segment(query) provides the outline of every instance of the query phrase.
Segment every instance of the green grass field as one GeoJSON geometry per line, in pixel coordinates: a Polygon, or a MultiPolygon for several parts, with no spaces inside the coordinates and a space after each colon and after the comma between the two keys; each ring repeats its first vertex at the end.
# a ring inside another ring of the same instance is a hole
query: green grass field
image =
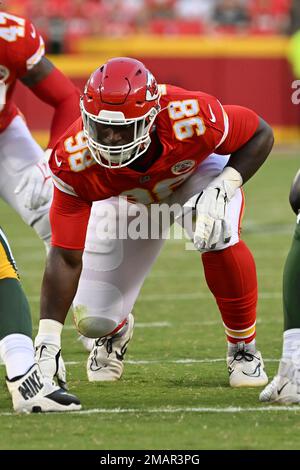
{"type": "MultiPolygon", "coordinates": [[[[214,302],[205,284],[199,255],[195,252],[184,251],[184,242],[169,241],[145,284],[135,308],[136,327],[126,360],[124,377],[117,383],[97,384],[88,383],[85,370],[87,355],[77,340],[77,335],[69,318],[63,337],[64,358],[67,364],[70,389],[81,398],[83,405],[82,413],[19,416],[13,415],[10,399],[4,383],[4,367],[1,368],[0,432],[0,449],[272,449],[300,449],[300,408],[272,406],[262,406],[258,400],[259,389],[229,389],[225,360],[226,350],[225,337],[221,320],[214,302]]],[[[291,181],[299,165],[299,154],[291,152],[274,153],[258,174],[246,186],[246,207],[243,237],[253,251],[257,264],[260,294],[258,310],[258,344],[265,359],[267,371],[270,377],[274,375],[281,352],[282,332],[281,283],[283,265],[291,240],[295,219],[288,205],[288,193],[291,181]]],[[[44,261],[43,246],[31,229],[27,227],[5,205],[0,204],[1,224],[9,237],[22,277],[24,287],[31,304],[35,328],[38,320],[39,293],[44,261]]]]}

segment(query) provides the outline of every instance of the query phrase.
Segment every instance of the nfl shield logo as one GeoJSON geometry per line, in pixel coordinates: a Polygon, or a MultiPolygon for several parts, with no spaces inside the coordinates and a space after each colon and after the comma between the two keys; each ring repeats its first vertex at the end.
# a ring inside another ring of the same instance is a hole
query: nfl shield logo
{"type": "Polygon", "coordinates": [[[196,162],[193,160],[184,160],[175,164],[171,169],[172,173],[176,175],[180,175],[188,172],[195,166],[196,162]]]}

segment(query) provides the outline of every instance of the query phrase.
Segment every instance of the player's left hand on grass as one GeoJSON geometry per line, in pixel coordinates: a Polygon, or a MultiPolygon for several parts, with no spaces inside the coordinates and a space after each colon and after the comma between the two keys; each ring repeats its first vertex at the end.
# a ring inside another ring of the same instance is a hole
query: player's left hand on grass
{"type": "Polygon", "coordinates": [[[196,211],[196,225],[194,235],[194,245],[198,251],[214,249],[219,241],[227,243],[231,240],[231,223],[228,216],[228,205],[235,193],[236,189],[242,185],[242,177],[238,171],[230,167],[226,167],[221,174],[210,182],[206,189],[199,194],[192,197],[185,205],[185,207],[193,207],[196,211]]]}
{"type": "Polygon", "coordinates": [[[31,210],[35,210],[51,201],[53,189],[51,177],[48,165],[45,161],[42,161],[37,164],[29,168],[24,173],[14,192],[21,197],[25,207],[31,210]]]}

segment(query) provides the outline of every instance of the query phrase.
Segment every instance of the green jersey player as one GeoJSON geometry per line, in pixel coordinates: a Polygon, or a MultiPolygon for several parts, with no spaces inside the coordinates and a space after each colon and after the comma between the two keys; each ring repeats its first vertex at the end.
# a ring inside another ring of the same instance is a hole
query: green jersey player
{"type": "Polygon", "coordinates": [[[80,410],[81,406],[79,400],[74,396],[67,393],[52,382],[43,377],[34,357],[35,353],[31,336],[32,332],[31,317],[28,303],[20,282],[15,262],[5,234],[0,228],[0,356],[6,368],[6,383],[12,398],[13,407],[16,412],[35,412],[80,410]]]}
{"type": "Polygon", "coordinates": [[[263,391],[260,395],[260,400],[263,401],[285,403],[300,403],[300,169],[293,182],[290,193],[290,203],[293,210],[297,216],[297,221],[292,243],[285,264],[283,276],[283,302],[284,320],[283,349],[282,356],[277,374],[272,381],[263,391]]]}

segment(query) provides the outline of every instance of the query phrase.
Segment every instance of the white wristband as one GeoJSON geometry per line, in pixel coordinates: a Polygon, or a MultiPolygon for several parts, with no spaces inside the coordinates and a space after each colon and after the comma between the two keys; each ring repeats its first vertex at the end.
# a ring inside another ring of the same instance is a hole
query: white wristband
{"type": "Polygon", "coordinates": [[[211,181],[208,186],[212,186],[215,184],[219,184],[223,182],[224,181],[228,182],[234,190],[235,190],[242,186],[243,182],[241,174],[235,169],[231,167],[227,166],[229,167],[225,167],[221,174],[211,181]]]}
{"type": "Polygon", "coordinates": [[[240,188],[243,182],[241,175],[238,171],[231,167],[225,167],[221,174],[215,178],[208,184],[208,188],[223,187],[229,200],[231,200],[235,193],[238,188],[240,188]]]}
{"type": "Polygon", "coordinates": [[[241,187],[243,183],[243,179],[240,173],[236,170],[230,166],[226,166],[222,172],[215,178],[210,182],[208,186],[210,187],[212,186],[221,184],[226,181],[227,184],[229,184],[233,192],[237,189],[241,187]]]}

